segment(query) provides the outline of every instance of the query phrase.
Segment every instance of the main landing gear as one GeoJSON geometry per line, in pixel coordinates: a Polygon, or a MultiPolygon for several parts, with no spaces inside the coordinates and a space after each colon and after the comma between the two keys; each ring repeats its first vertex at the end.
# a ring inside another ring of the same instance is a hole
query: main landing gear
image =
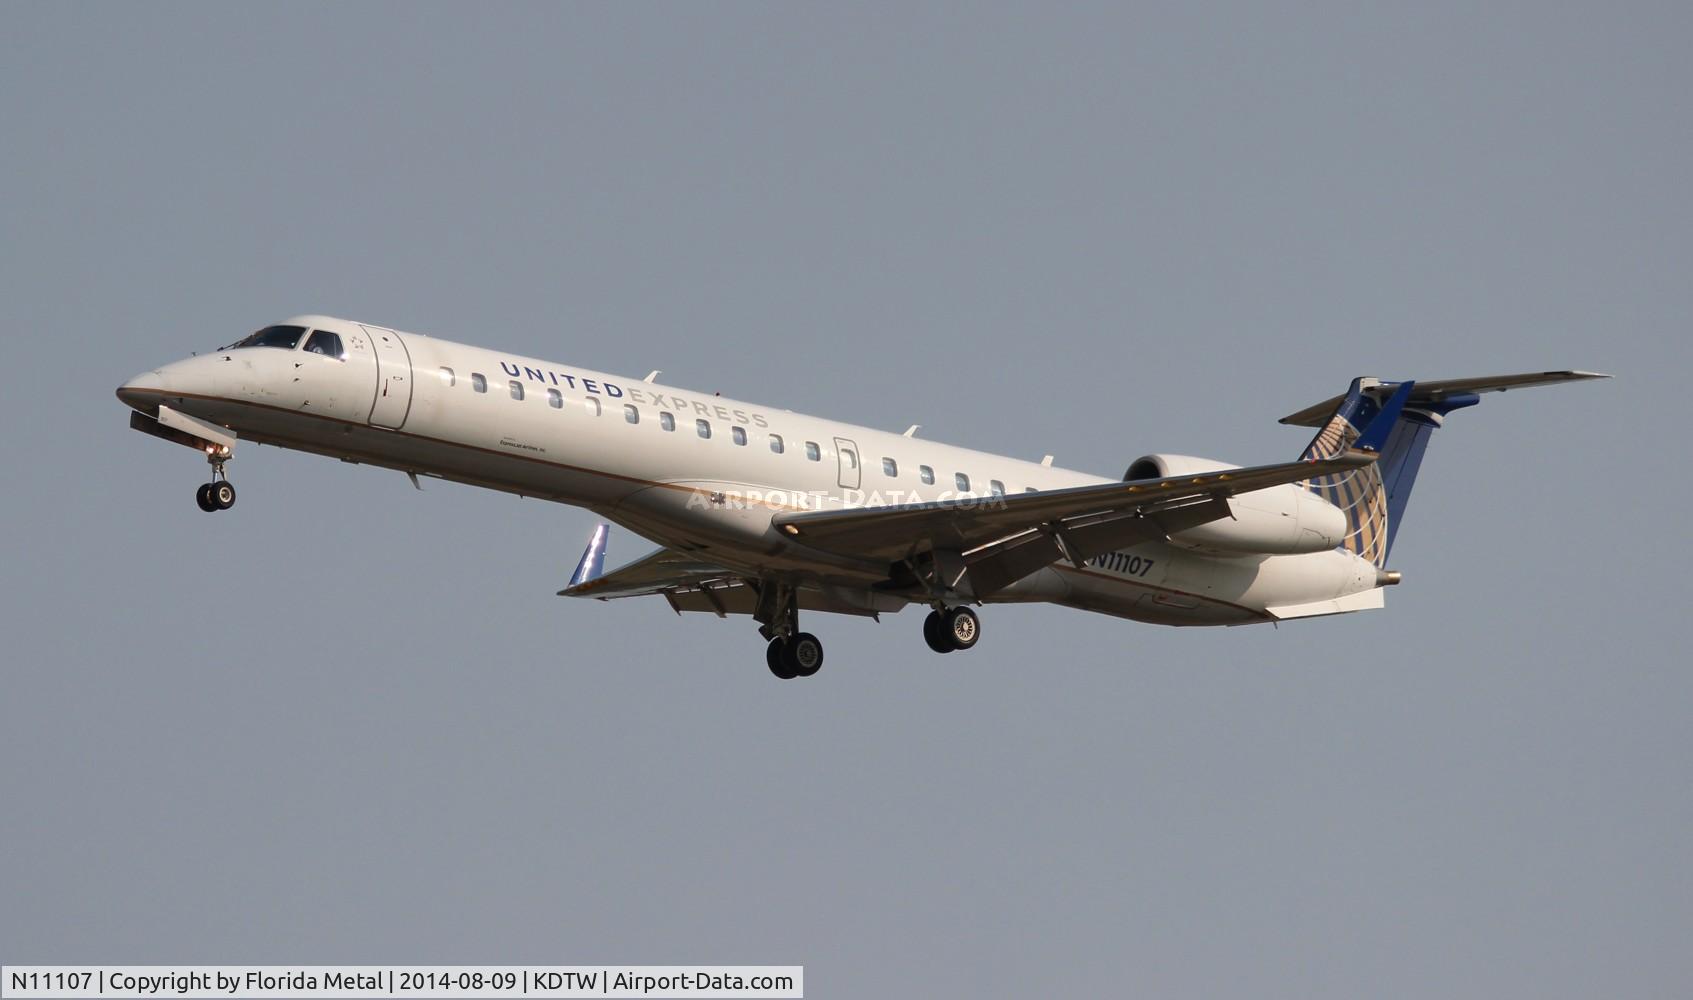
{"type": "Polygon", "coordinates": [[[938,653],[945,653],[973,648],[980,635],[979,617],[970,608],[960,606],[948,609],[938,609],[930,612],[923,624],[924,639],[931,649],[938,653]]]}
{"type": "MultiPolygon", "coordinates": [[[[783,680],[813,676],[821,668],[824,658],[823,646],[815,635],[799,631],[797,600],[794,589],[790,586],[766,582],[758,584],[759,596],[753,614],[760,625],[759,633],[767,639],[766,663],[772,675],[783,680]]],[[[980,637],[980,619],[970,607],[938,605],[923,622],[923,635],[929,647],[940,653],[971,649],[980,637]]]]}
{"type": "Polygon", "coordinates": [[[823,646],[815,635],[799,631],[797,597],[794,587],[772,581],[758,583],[758,599],[753,616],[760,624],[759,633],[768,640],[765,662],[773,675],[783,680],[813,676],[821,668],[824,658],[823,646]]]}
{"type": "Polygon", "coordinates": [[[822,644],[813,634],[801,632],[790,637],[778,636],[772,639],[767,646],[766,661],[772,674],[781,679],[812,676],[821,668],[824,656],[822,644]]]}
{"type": "Polygon", "coordinates": [[[196,501],[201,510],[209,513],[232,508],[236,499],[236,492],[225,476],[224,464],[228,454],[210,453],[207,458],[213,469],[213,480],[198,487],[196,494],[196,501]]]}

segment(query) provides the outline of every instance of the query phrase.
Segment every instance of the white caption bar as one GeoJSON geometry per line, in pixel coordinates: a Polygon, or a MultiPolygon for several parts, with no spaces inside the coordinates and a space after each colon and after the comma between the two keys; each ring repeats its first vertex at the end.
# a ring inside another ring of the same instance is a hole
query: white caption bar
{"type": "Polygon", "coordinates": [[[803,966],[417,966],[0,966],[0,998],[115,997],[253,998],[324,998],[333,997],[416,998],[478,997],[609,998],[803,998],[803,966]]]}

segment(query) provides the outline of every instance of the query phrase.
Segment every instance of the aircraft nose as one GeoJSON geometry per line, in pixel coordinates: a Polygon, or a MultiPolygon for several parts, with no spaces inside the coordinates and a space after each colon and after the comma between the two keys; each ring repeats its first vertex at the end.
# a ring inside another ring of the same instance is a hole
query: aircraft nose
{"type": "Polygon", "coordinates": [[[137,410],[150,413],[156,409],[160,394],[168,387],[161,371],[155,370],[136,375],[125,381],[116,391],[117,397],[125,404],[137,410]]]}

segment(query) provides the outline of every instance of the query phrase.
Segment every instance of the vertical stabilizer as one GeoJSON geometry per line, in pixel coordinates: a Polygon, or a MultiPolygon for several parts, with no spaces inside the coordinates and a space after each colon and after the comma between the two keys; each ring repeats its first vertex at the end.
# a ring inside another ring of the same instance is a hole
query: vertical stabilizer
{"type": "Polygon", "coordinates": [[[1357,378],[1300,457],[1305,459],[1326,458],[1361,444],[1376,446],[1381,458],[1373,465],[1307,481],[1306,488],[1341,509],[1347,518],[1348,531],[1342,547],[1383,568],[1396,538],[1430,436],[1448,412],[1480,402],[1474,394],[1450,394],[1437,398],[1419,398],[1415,382],[1385,383],[1373,378],[1357,378]],[[1368,428],[1370,440],[1360,441],[1368,428]]]}
{"type": "Polygon", "coordinates": [[[1346,393],[1284,417],[1281,423],[1321,428],[1301,457],[1307,459],[1328,457],[1360,444],[1381,456],[1372,466],[1307,481],[1305,487],[1346,512],[1349,532],[1343,547],[1383,568],[1401,524],[1429,439],[1450,412],[1479,403],[1481,394],[1610,377],[1576,369],[1444,380],[1389,383],[1373,378],[1355,378],[1346,393]]]}

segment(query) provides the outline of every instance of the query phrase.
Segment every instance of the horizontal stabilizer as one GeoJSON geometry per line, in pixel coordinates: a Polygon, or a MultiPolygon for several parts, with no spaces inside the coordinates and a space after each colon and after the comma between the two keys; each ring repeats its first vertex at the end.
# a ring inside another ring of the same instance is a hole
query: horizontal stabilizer
{"type": "MultiPolygon", "coordinates": [[[[1405,403],[1409,406],[1438,402],[1448,397],[1483,393],[1585,380],[1609,378],[1609,375],[1591,372],[1567,370],[1417,382],[1414,390],[1405,403]]],[[[1282,418],[1279,423],[1296,426],[1323,427],[1346,397],[1343,393],[1282,418]]]]}

